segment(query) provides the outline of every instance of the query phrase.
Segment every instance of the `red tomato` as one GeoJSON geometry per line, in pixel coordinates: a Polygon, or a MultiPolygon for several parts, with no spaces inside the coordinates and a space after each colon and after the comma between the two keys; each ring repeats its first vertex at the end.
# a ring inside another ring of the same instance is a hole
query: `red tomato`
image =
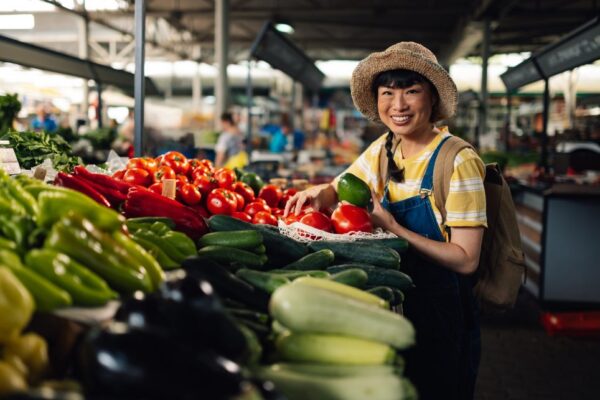
{"type": "Polygon", "coordinates": [[[196,168],[200,165],[200,160],[194,158],[192,159],[188,159],[188,162],[190,166],[190,170],[194,170],[196,168]]]}
{"type": "Polygon", "coordinates": [[[147,161],[143,158],[139,157],[135,158],[132,158],[128,160],[126,167],[127,169],[138,168],[143,169],[147,169],[148,165],[147,161]]]}
{"type": "Polygon", "coordinates": [[[148,189],[158,194],[162,195],[163,189],[163,183],[161,182],[156,182],[151,185],[150,185],[148,189]]]}
{"type": "Polygon", "coordinates": [[[256,202],[266,205],[264,206],[268,206],[267,202],[264,199],[256,197],[252,202],[256,202]]]}
{"type": "Polygon", "coordinates": [[[124,181],[133,184],[144,186],[149,186],[152,182],[152,176],[147,170],[139,168],[130,168],[125,171],[123,178],[124,181]]]}
{"type": "Polygon", "coordinates": [[[118,180],[123,180],[124,175],[125,171],[124,168],[123,170],[119,170],[115,172],[112,176],[114,178],[118,180]]]}
{"type": "Polygon", "coordinates": [[[285,206],[290,198],[297,193],[297,189],[294,188],[284,189],[282,199],[280,200],[279,205],[280,208],[285,208],[285,206]]]}
{"type": "Polygon", "coordinates": [[[177,185],[185,184],[189,183],[189,180],[187,176],[185,175],[176,175],[177,185]]]}
{"type": "Polygon", "coordinates": [[[349,204],[340,204],[332,214],[331,218],[335,232],[339,234],[347,233],[353,231],[372,232],[373,229],[369,214],[364,208],[349,204]]]}
{"type": "Polygon", "coordinates": [[[209,193],[213,190],[217,188],[218,188],[218,182],[213,178],[208,176],[202,175],[204,176],[200,176],[194,180],[194,184],[197,186],[204,197],[208,196],[209,193]]]}
{"type": "Polygon", "coordinates": [[[227,168],[220,168],[215,171],[214,175],[215,179],[219,182],[219,187],[228,189],[232,187],[233,184],[236,180],[236,176],[234,171],[227,168]]]}
{"type": "Polygon", "coordinates": [[[186,157],[182,153],[175,151],[171,151],[165,154],[164,154],[162,159],[160,163],[161,166],[165,165],[170,167],[174,170],[176,174],[181,174],[185,175],[188,173],[190,166],[188,161],[186,157]]]}
{"type": "Polygon", "coordinates": [[[284,218],[284,222],[288,225],[293,223],[299,221],[300,219],[304,214],[296,215],[294,213],[290,213],[287,217],[284,218]]]}
{"type": "Polygon", "coordinates": [[[232,192],[235,197],[237,201],[237,211],[243,211],[245,205],[245,201],[243,196],[236,192],[233,192],[232,190],[232,192]]]}
{"type": "Polygon", "coordinates": [[[252,217],[246,213],[244,212],[239,211],[235,211],[230,215],[234,218],[250,223],[252,223],[252,217]]]}
{"type": "Polygon", "coordinates": [[[210,171],[214,171],[214,166],[211,160],[207,159],[203,159],[199,160],[199,162],[200,164],[206,166],[210,171]]]}
{"type": "Polygon", "coordinates": [[[253,216],[252,220],[252,224],[267,224],[277,226],[277,218],[268,212],[266,211],[259,211],[253,216]]]}
{"type": "Polygon", "coordinates": [[[271,211],[270,207],[269,206],[262,203],[258,202],[255,201],[245,206],[244,211],[248,214],[253,217],[257,212],[264,211],[270,213],[271,211]]]}
{"type": "Polygon", "coordinates": [[[282,217],[284,212],[284,210],[279,208],[275,208],[271,210],[272,215],[273,215],[278,218],[282,217]]]}
{"type": "Polygon", "coordinates": [[[148,171],[152,173],[158,168],[158,163],[154,158],[148,157],[144,157],[142,158],[146,161],[147,169],[148,171]]]}
{"type": "Polygon", "coordinates": [[[192,170],[192,178],[193,180],[197,179],[202,176],[212,176],[212,171],[207,167],[203,165],[200,165],[192,170]]]}
{"type": "Polygon", "coordinates": [[[174,170],[170,167],[166,166],[160,166],[153,175],[155,183],[156,182],[160,182],[164,179],[176,179],[176,174],[174,170]]]}
{"type": "Polygon", "coordinates": [[[322,213],[317,211],[313,211],[306,214],[299,219],[299,222],[304,223],[302,224],[308,225],[323,231],[332,232],[332,223],[329,217],[322,213]]]}
{"type": "Polygon", "coordinates": [[[181,197],[184,203],[188,205],[195,205],[200,203],[202,197],[201,193],[197,187],[192,184],[184,183],[180,189],[181,197]]]}
{"type": "Polygon", "coordinates": [[[207,207],[209,211],[213,214],[224,214],[229,215],[236,210],[237,206],[237,200],[233,194],[233,193],[226,189],[218,188],[220,189],[215,189],[209,193],[207,200],[207,207]]]}
{"type": "Polygon", "coordinates": [[[232,187],[235,192],[241,195],[244,199],[246,204],[253,202],[255,199],[255,195],[253,190],[250,186],[243,182],[235,182],[232,187]]]}
{"type": "Polygon", "coordinates": [[[264,199],[270,207],[277,207],[279,203],[283,196],[283,192],[280,187],[271,184],[267,184],[261,188],[260,192],[258,197],[264,199]]]}

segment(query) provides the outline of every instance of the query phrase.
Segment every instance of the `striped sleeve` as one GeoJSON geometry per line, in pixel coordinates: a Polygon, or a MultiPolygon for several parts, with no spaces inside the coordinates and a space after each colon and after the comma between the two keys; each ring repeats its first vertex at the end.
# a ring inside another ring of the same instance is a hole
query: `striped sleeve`
{"type": "Polygon", "coordinates": [[[485,192],[483,182],[485,174],[485,167],[482,161],[472,149],[464,149],[457,155],[454,165],[454,171],[451,178],[449,192],[445,206],[447,213],[447,218],[446,225],[453,227],[487,227],[485,192]]]}
{"type": "Polygon", "coordinates": [[[379,195],[383,195],[383,183],[379,176],[379,157],[381,149],[385,141],[385,134],[383,136],[372,142],[366,150],[344,171],[334,179],[333,184],[336,189],[339,180],[342,175],[349,172],[353,174],[367,183],[369,187],[373,189],[379,195]]]}

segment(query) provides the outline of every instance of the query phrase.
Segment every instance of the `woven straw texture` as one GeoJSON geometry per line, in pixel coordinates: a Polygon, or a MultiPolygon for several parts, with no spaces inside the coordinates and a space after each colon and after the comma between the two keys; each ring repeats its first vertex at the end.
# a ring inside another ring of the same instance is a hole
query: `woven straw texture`
{"type": "Polygon", "coordinates": [[[371,89],[372,84],[376,76],[383,71],[399,69],[405,69],[417,72],[431,81],[438,91],[440,103],[434,118],[434,122],[452,117],[456,110],[458,96],[456,85],[445,69],[440,65],[432,52],[420,44],[413,42],[401,42],[391,46],[384,51],[373,53],[359,63],[353,72],[351,80],[351,92],[354,104],[361,113],[371,120],[378,121],[377,101],[371,89]]]}

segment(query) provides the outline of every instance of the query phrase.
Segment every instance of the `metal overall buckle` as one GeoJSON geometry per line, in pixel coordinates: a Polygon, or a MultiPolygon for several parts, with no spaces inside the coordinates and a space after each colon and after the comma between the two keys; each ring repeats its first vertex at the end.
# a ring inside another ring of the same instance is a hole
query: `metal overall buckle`
{"type": "Polygon", "coordinates": [[[422,188],[419,193],[420,193],[421,200],[422,199],[431,195],[432,194],[432,190],[430,189],[426,189],[422,188]]]}

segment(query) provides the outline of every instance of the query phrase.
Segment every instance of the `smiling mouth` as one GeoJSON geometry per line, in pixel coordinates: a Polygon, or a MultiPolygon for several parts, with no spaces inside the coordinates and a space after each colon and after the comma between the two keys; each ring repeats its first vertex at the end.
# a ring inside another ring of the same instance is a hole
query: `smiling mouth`
{"type": "Polygon", "coordinates": [[[396,123],[403,123],[407,122],[410,118],[410,116],[391,116],[392,121],[396,123]]]}

